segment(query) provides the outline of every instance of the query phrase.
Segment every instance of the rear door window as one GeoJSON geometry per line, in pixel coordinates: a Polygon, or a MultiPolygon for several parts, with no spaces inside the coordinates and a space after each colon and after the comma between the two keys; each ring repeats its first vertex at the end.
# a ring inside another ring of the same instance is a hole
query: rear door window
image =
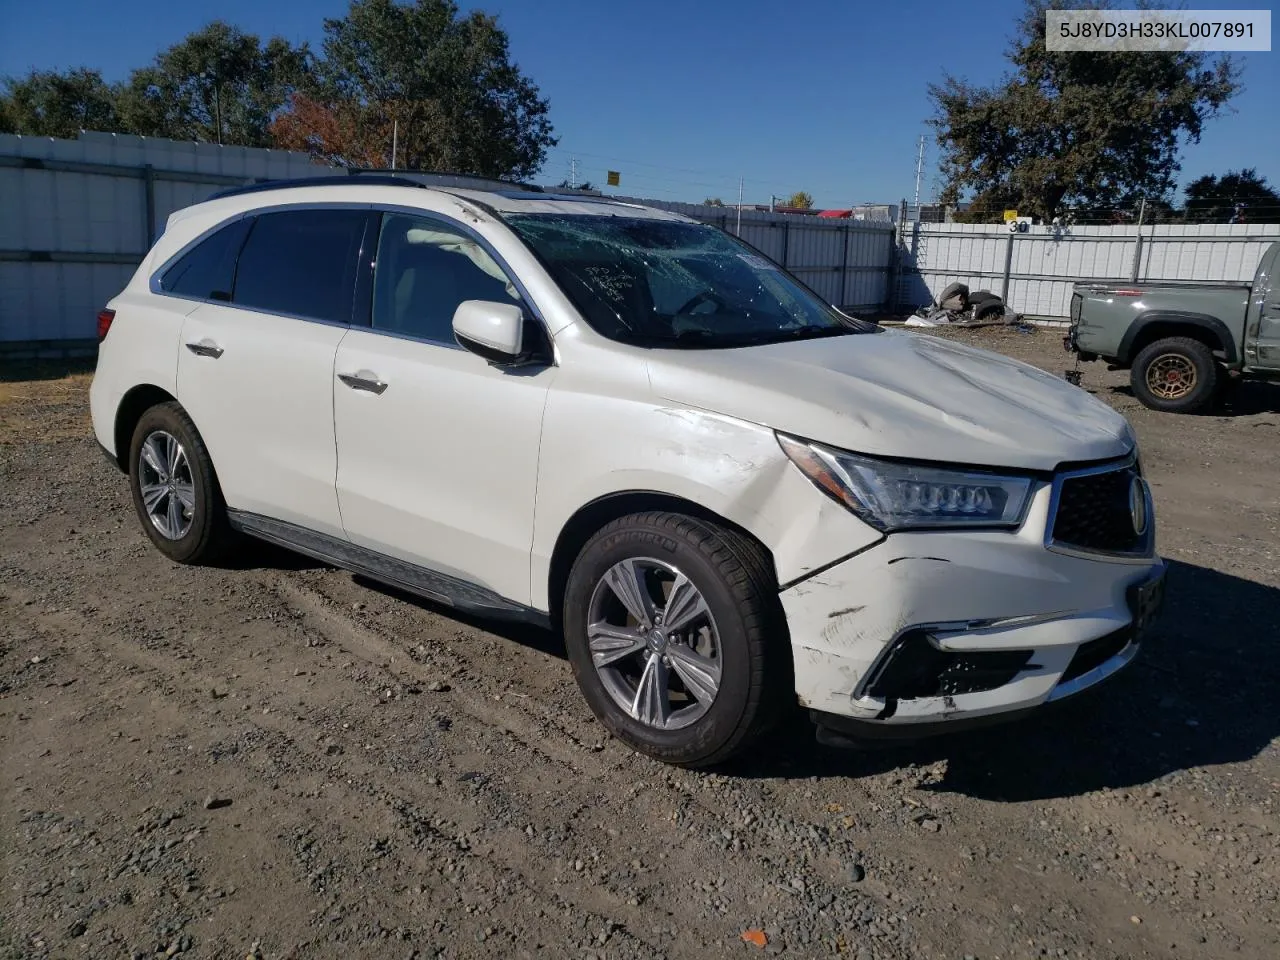
{"type": "Polygon", "coordinates": [[[233,301],[237,306],[317,320],[341,323],[351,322],[359,251],[369,215],[365,210],[321,209],[259,214],[241,251],[235,275],[233,301]]]}
{"type": "Polygon", "coordinates": [[[160,289],[166,293],[199,299],[230,300],[237,256],[252,225],[252,218],[241,218],[221,228],[197,244],[164,272],[160,281],[160,289]]]}

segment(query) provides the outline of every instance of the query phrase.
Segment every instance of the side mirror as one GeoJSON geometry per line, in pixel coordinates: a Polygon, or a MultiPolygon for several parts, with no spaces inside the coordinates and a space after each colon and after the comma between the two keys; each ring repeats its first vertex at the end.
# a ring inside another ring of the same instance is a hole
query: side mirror
{"type": "Polygon", "coordinates": [[[468,300],[459,304],[453,317],[452,325],[456,340],[460,345],[496,365],[510,365],[523,360],[523,338],[524,312],[518,305],[490,301],[468,300]]]}

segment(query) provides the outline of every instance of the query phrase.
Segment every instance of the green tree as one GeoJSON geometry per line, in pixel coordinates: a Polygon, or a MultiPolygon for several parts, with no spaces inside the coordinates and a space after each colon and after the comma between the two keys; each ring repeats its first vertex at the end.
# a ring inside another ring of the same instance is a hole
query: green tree
{"type": "Polygon", "coordinates": [[[418,169],[439,169],[493,177],[529,178],[542,166],[547,149],[556,143],[548,116],[548,101],[510,59],[507,36],[494,17],[475,10],[461,17],[453,0],[419,0],[404,4],[386,0],[353,0],[346,17],[324,21],[323,58],[317,66],[315,96],[330,105],[344,104],[364,115],[362,129],[381,131],[398,123],[400,166],[418,169]]]}
{"type": "Polygon", "coordinates": [[[1253,167],[1237,171],[1228,171],[1224,176],[1207,175],[1194,180],[1185,188],[1186,202],[1184,214],[1187,221],[1199,223],[1256,222],[1280,222],[1280,196],[1253,167]]]}
{"type": "Polygon", "coordinates": [[[590,181],[584,181],[575,185],[571,185],[568,179],[564,179],[556,186],[561,189],[572,189],[586,191],[591,191],[596,189],[590,181]]]}
{"type": "Polygon", "coordinates": [[[1020,214],[1051,218],[1068,207],[1115,208],[1132,206],[1139,196],[1164,197],[1172,192],[1176,179],[1180,141],[1198,142],[1204,124],[1238,91],[1238,67],[1227,57],[1212,58],[1200,52],[1048,52],[1044,41],[1046,9],[1111,6],[1111,1],[1070,5],[1059,0],[1028,0],[1007,56],[1014,69],[995,85],[980,88],[950,75],[928,89],[936,111],[932,122],[942,154],[943,203],[972,194],[975,215],[999,220],[1002,208],[1017,208],[1020,214]]]}
{"type": "Polygon", "coordinates": [[[724,207],[724,203],[721,198],[715,197],[717,198],[705,198],[702,205],[717,207],[724,207]]]}
{"type": "Polygon", "coordinates": [[[159,54],[152,65],[134,71],[121,96],[120,113],[128,131],[144,135],[258,147],[271,145],[270,123],[286,104],[290,94],[307,80],[311,55],[305,45],[296,48],[280,37],[271,38],[264,47],[259,38],[218,20],[159,54]]]}
{"type": "Polygon", "coordinates": [[[797,191],[790,196],[786,202],[786,206],[799,209],[810,209],[813,205],[813,200],[811,195],[804,191],[797,191]]]}
{"type": "Polygon", "coordinates": [[[117,109],[118,90],[105,82],[99,71],[81,68],[64,71],[33,71],[24,78],[5,80],[0,98],[0,131],[42,136],[73,138],[82,130],[117,132],[123,130],[117,109]]]}

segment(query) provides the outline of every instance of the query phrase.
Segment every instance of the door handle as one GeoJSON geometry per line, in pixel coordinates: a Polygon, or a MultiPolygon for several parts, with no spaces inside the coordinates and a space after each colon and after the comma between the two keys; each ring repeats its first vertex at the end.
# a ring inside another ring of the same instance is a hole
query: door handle
{"type": "Polygon", "coordinates": [[[339,373],[338,377],[342,382],[352,389],[370,392],[376,395],[380,395],[387,389],[388,384],[376,378],[376,376],[369,377],[357,375],[339,373]]]}
{"type": "Polygon", "coordinates": [[[223,348],[212,342],[187,342],[186,347],[194,354],[215,359],[219,358],[224,352],[223,348]]]}

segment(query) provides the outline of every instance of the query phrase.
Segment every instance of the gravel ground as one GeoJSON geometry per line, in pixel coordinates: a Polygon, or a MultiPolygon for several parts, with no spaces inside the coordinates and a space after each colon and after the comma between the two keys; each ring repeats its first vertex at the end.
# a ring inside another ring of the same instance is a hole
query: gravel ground
{"type": "MultiPolygon", "coordinates": [[[[1158,500],[1161,551],[1173,561],[1165,619],[1138,663],[1090,701],[1013,727],[874,753],[819,748],[802,718],[745,761],[712,775],[662,768],[608,739],[578,696],[557,635],[472,621],[278,550],[253,546],[234,571],[173,566],[144,540],[120,478],[88,438],[86,378],[46,368],[0,375],[0,955],[14,957],[738,957],[762,954],[849,958],[1266,957],[1280,956],[1280,710],[1280,552],[1277,548],[1280,389],[1247,385],[1215,416],[1177,417],[1146,412],[1122,387],[1125,375],[1086,365],[1085,386],[1132,418],[1158,500]]],[[[1058,371],[1066,363],[1056,333],[945,331],[1058,371]]]]}

